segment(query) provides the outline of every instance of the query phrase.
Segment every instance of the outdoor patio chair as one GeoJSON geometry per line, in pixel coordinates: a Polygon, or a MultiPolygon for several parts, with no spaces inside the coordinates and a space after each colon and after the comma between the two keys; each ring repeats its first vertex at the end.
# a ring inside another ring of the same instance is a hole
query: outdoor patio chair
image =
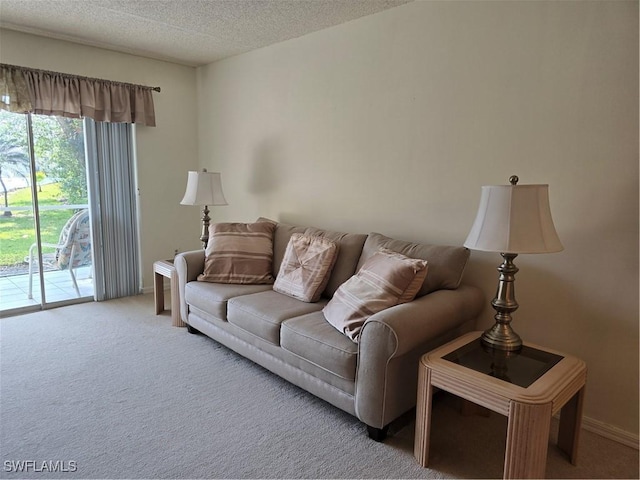
{"type": "MultiPolygon", "coordinates": [[[[90,265],[92,261],[91,242],[89,210],[81,210],[73,215],[66,223],[62,230],[57,244],[47,243],[41,243],[42,247],[55,248],[55,262],[58,269],[63,270],[68,269],[77,295],[80,297],[80,293],[76,279],[74,269],[84,265],[90,265]]],[[[38,262],[34,254],[37,249],[37,243],[34,243],[29,250],[28,265],[29,263],[29,282],[28,299],[33,298],[32,293],[32,285],[33,265],[38,262]]]]}

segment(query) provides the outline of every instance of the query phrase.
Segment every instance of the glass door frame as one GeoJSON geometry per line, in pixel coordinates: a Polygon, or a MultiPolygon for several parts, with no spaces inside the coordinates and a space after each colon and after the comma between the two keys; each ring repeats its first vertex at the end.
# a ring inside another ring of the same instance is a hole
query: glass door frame
{"type": "MultiPolygon", "coordinates": [[[[39,304],[33,304],[33,298],[28,299],[24,306],[0,310],[0,317],[4,317],[48,309],[71,304],[82,303],[95,300],[95,283],[91,295],[82,296],[54,301],[47,301],[45,278],[45,263],[43,257],[42,222],[38,191],[40,184],[37,177],[37,166],[33,128],[33,118],[31,113],[27,113],[25,122],[29,167],[29,179],[33,216],[33,227],[35,236],[37,273],[39,280],[33,289],[39,288],[39,304]]],[[[89,187],[86,156],[86,147],[84,147],[85,177],[88,198],[87,205],[82,206],[90,210],[89,187]]],[[[86,132],[83,122],[83,142],[86,146],[86,132]]],[[[80,209],[80,205],[64,205],[71,208],[76,207],[80,209]]],[[[94,267],[92,262],[91,268],[92,278],[95,278],[93,274],[94,267]]],[[[94,242],[92,238],[91,245],[92,255],[94,242]]],[[[91,235],[94,233],[90,227],[91,235]]]]}

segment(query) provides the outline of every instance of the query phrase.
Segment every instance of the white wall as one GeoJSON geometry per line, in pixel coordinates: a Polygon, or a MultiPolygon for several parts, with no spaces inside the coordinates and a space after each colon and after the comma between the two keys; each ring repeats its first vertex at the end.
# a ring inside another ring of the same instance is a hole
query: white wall
{"type": "Polygon", "coordinates": [[[179,206],[186,183],[187,171],[197,168],[196,87],[196,72],[194,68],[148,59],[7,30],[0,30],[0,62],[5,63],[72,74],[161,87],[161,93],[153,93],[157,127],[136,126],[138,174],[139,178],[143,277],[143,284],[147,290],[153,286],[152,264],[156,259],[172,258],[175,249],[183,251],[199,248],[199,212],[197,207],[179,206]]]}
{"type": "MultiPolygon", "coordinates": [[[[198,68],[199,144],[200,166],[221,172],[229,206],[211,209],[215,220],[249,221],[261,216],[348,231],[378,231],[401,239],[462,245],[474,219],[482,185],[506,183],[509,175],[518,174],[522,183],[549,183],[552,213],[565,250],[554,255],[520,255],[516,286],[520,308],[515,314],[514,327],[526,340],[579,356],[589,364],[586,416],[637,436],[638,425],[638,2],[434,2],[418,1],[333,28],[198,68]]],[[[499,255],[473,252],[466,279],[487,291],[487,309],[478,327],[485,328],[493,322],[489,300],[495,295],[499,255]]]]}

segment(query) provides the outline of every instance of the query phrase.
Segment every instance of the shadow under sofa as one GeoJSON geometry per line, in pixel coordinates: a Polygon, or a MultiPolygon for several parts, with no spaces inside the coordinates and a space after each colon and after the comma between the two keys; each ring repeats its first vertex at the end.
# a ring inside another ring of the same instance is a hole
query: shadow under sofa
{"type": "Polygon", "coordinates": [[[232,284],[197,281],[205,266],[205,250],[178,253],[175,260],[180,296],[180,314],[190,333],[202,333],[296,385],[356,417],[366,425],[371,438],[383,441],[390,423],[414,407],[416,403],[418,360],[422,355],[473,328],[476,317],[484,307],[484,296],[478,288],[460,283],[470,252],[463,247],[418,244],[392,239],[378,233],[360,234],[327,231],[311,227],[276,222],[273,238],[273,276],[277,277],[290,238],[295,233],[328,238],[338,244],[338,256],[319,302],[308,303],[275,291],[270,284],[232,284]],[[382,247],[411,257],[428,260],[428,273],[415,300],[388,308],[370,316],[362,327],[357,343],[332,326],[325,318],[322,311],[338,288],[358,271],[365,261],[382,247]]]}

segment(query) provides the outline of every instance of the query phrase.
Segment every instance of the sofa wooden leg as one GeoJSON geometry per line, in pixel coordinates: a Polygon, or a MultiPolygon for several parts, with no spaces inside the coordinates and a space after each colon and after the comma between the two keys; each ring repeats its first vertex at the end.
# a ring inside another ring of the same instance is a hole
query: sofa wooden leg
{"type": "Polygon", "coordinates": [[[383,442],[386,438],[388,431],[389,426],[388,425],[382,428],[378,428],[372,427],[367,425],[367,429],[369,437],[375,441],[379,442],[383,442]]]}
{"type": "Polygon", "coordinates": [[[187,330],[190,334],[195,334],[193,335],[201,334],[201,332],[190,325],[188,323],[186,326],[187,330]]]}

